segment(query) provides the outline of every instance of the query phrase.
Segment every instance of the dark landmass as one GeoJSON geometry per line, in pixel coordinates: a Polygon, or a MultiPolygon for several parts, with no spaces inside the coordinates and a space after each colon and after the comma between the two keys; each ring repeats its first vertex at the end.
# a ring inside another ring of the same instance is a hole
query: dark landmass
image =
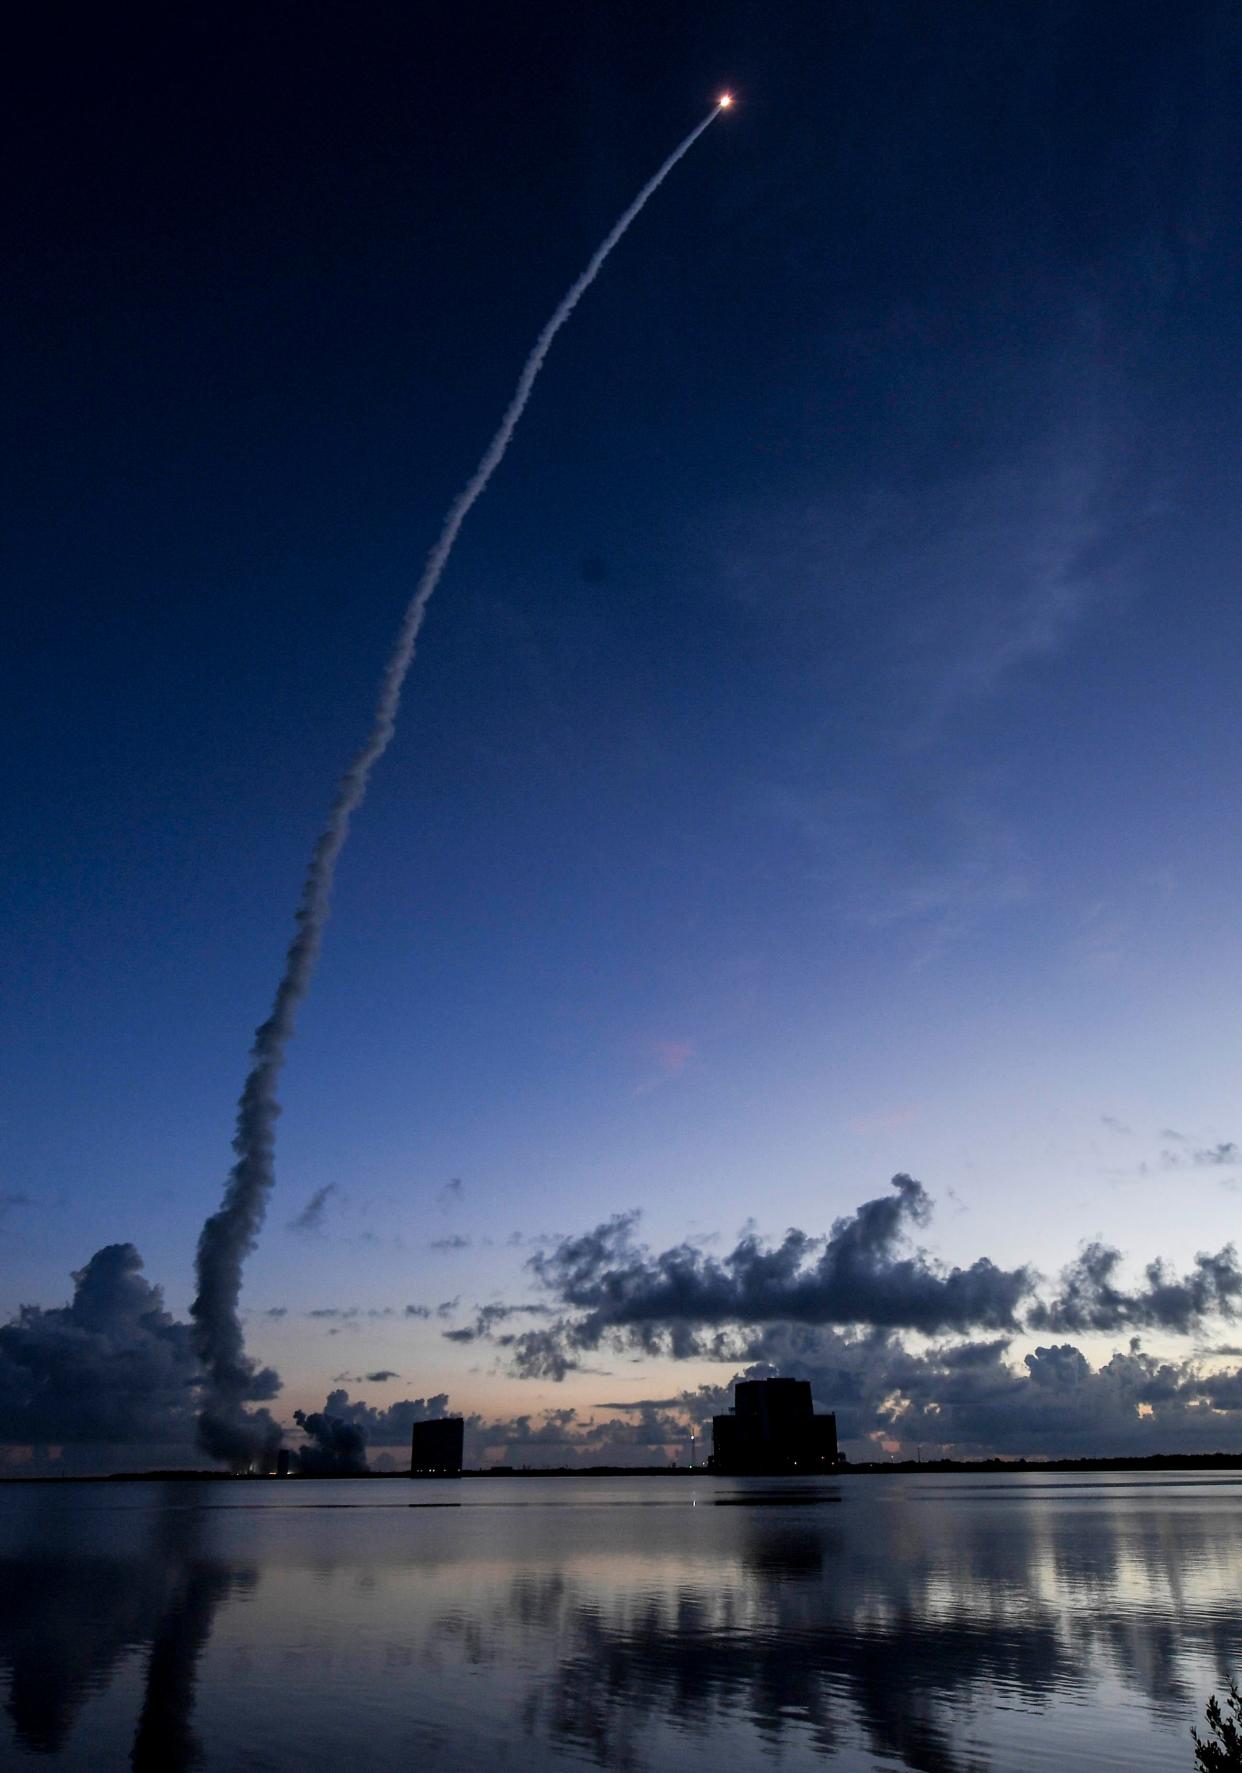
{"type": "MultiPolygon", "coordinates": [[[[917,1460],[845,1463],[829,1474],[833,1479],[892,1473],[968,1473],[1034,1475],[1051,1472],[1242,1470],[1242,1453],[1217,1453],[1047,1459],[917,1460]]],[[[0,1484],[25,1483],[55,1484],[149,1482],[324,1482],[320,1475],[295,1473],[282,1480],[260,1474],[234,1474],[214,1469],[172,1469],[109,1474],[13,1475],[0,1478],[0,1484]]],[[[489,1467],[464,1470],[462,1477],[490,1479],[555,1477],[714,1476],[709,1468],[674,1465],[627,1466],[605,1465],[588,1467],[489,1467]]],[[[429,1481],[404,1471],[374,1472],[346,1474],[364,1482],[399,1479],[412,1482],[429,1481]]],[[[793,1475],[791,1482],[806,1482],[806,1478],[793,1475]]]]}
{"type": "Polygon", "coordinates": [[[945,1472],[1038,1474],[1046,1472],[1085,1472],[1171,1470],[1242,1470],[1242,1453],[1214,1453],[1044,1459],[1017,1459],[889,1461],[843,1465],[835,1475],[893,1473],[945,1472]]]}

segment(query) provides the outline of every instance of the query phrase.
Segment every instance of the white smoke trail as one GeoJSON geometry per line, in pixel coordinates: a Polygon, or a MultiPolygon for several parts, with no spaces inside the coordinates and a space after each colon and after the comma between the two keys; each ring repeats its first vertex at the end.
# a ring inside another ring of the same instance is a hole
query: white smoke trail
{"type": "Polygon", "coordinates": [[[275,1375],[257,1372],[245,1352],[238,1307],[244,1259],[255,1246],[274,1179],[275,1126],[280,1110],[277,1088],[299,1005],[309,989],[328,916],[334,873],[355,813],[365,796],[372,771],[393,738],[402,693],[426,611],[465,520],[503,458],[553,342],[612,251],[664,179],[720,113],[717,105],[671,154],[618,220],[547,322],[525,362],[512,399],[475,472],[450,509],[409,604],[383,674],[370,733],[343,776],[309,864],[295,918],[295,930],[269,1018],[256,1031],[249,1070],[240,1100],[233,1146],[238,1158],[230,1173],[220,1209],[204,1223],[197,1250],[197,1295],[191,1308],[196,1346],[208,1383],[198,1431],[204,1450],[218,1458],[249,1459],[279,1438],[267,1412],[247,1413],[243,1403],[273,1394],[275,1375]]]}

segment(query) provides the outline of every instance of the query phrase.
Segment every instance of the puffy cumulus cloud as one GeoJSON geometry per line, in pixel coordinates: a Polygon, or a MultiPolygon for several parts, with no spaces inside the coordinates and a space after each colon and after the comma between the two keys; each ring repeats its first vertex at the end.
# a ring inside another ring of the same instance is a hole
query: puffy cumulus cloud
{"type": "Polygon", "coordinates": [[[1157,1259],[1144,1270],[1144,1285],[1128,1290],[1118,1282],[1123,1253],[1098,1241],[1087,1244],[1062,1274],[1059,1291],[1051,1301],[1037,1303],[1028,1318],[1032,1328],[1062,1332],[1115,1331],[1126,1327],[1163,1329],[1183,1334],[1199,1328],[1206,1319],[1215,1316],[1232,1319],[1242,1307],[1242,1272],[1232,1243],[1213,1254],[1200,1253],[1188,1273],[1179,1276],[1157,1259]]]}
{"type": "Polygon", "coordinates": [[[1203,1374],[1193,1362],[1170,1360],[1146,1353],[1136,1339],[1097,1368],[1072,1344],[1042,1346],[1027,1354],[1018,1370],[998,1354],[974,1367],[912,1374],[910,1386],[888,1407],[886,1427],[898,1431],[904,1443],[933,1439],[970,1452],[1075,1455],[1234,1450],[1242,1443],[1242,1395],[1238,1374],[1203,1374]]]}
{"type": "Polygon", "coordinates": [[[412,1426],[417,1422],[439,1418],[448,1413],[448,1393],[402,1400],[382,1409],[370,1406],[362,1399],[352,1400],[345,1389],[330,1391],[320,1414],[361,1431],[364,1445],[381,1446],[408,1445],[412,1426]]]}
{"type": "Polygon", "coordinates": [[[855,1457],[872,1456],[878,1446],[924,1455],[1046,1457],[1238,1450],[1242,1445],[1242,1369],[1206,1372],[1196,1359],[1170,1359],[1145,1352],[1137,1338],[1096,1367],[1073,1343],[1041,1345],[1017,1359],[1007,1338],[978,1339],[911,1352],[893,1335],[844,1336],[827,1331],[777,1325],[753,1338],[747,1351],[753,1360],[744,1377],[777,1372],[810,1380],[819,1407],[836,1410],[840,1437],[855,1457]]]}
{"type": "MultiPolygon", "coordinates": [[[[1096,1366],[1072,1343],[1055,1341],[1019,1355],[1007,1336],[960,1339],[912,1350],[892,1330],[842,1331],[826,1326],[779,1324],[737,1333],[716,1352],[735,1361],[729,1382],[629,1401],[612,1399],[581,1412],[567,1407],[502,1419],[465,1416],[466,1465],[506,1464],[535,1466],[646,1465],[686,1459],[692,1428],[703,1457],[710,1444],[710,1417],[729,1410],[735,1379],[785,1375],[809,1380],[817,1408],[836,1412],[840,1441],[854,1459],[921,1453],[924,1458],[1107,1456],[1242,1449],[1242,1367],[1212,1370],[1198,1359],[1172,1359],[1147,1352],[1137,1338],[1096,1366]]],[[[365,1437],[373,1446],[407,1444],[411,1422],[448,1413],[448,1397],[410,1400],[381,1412],[334,1391],[322,1414],[375,1432],[365,1437]]]]}
{"type": "MultiPolygon", "coordinates": [[[[186,1323],[178,1322],[164,1309],[161,1289],[144,1278],[142,1259],[133,1244],[121,1243],[100,1248],[74,1276],[73,1301],[59,1309],[23,1306],[12,1321],[0,1326],[0,1442],[37,1445],[85,1443],[139,1445],[193,1444],[201,1372],[186,1323]]],[[[274,1374],[259,1375],[258,1388],[267,1397],[277,1388],[274,1374]]]]}
{"type": "Polygon", "coordinates": [[[1031,1267],[1004,1268],[982,1255],[965,1268],[939,1263],[913,1241],[930,1216],[933,1202],[919,1181],[899,1173],[889,1194],[865,1202],[820,1237],[793,1227],[774,1245],[748,1231],[725,1256],[712,1253],[700,1240],[656,1252],[638,1240],[638,1212],[621,1213],[581,1235],[562,1238],[531,1256],[526,1266],[553,1302],[547,1324],[519,1331],[498,1327],[514,1306],[479,1313],[472,1330],[455,1334],[456,1340],[488,1339],[506,1350],[514,1376],[558,1381],[580,1366],[583,1352],[605,1345],[667,1357],[734,1360],[764,1328],[855,1330],[871,1335],[910,1332],[929,1338],[993,1333],[1008,1337],[1023,1329],[1059,1335],[1143,1329],[1188,1334],[1214,1318],[1230,1319],[1242,1312],[1242,1271],[1233,1245],[1200,1256],[1182,1275],[1160,1261],[1149,1263],[1137,1285],[1123,1285],[1121,1251],[1099,1242],[1088,1244],[1062,1274],[1050,1298],[1036,1297],[1037,1277],[1031,1267]]]}
{"type": "Polygon", "coordinates": [[[294,1419],[306,1438],[299,1454],[301,1470],[311,1476],[345,1476],[362,1474],[366,1469],[366,1434],[358,1425],[326,1412],[307,1413],[296,1409],[294,1419]]]}
{"type": "MultiPolygon", "coordinates": [[[[793,1228],[773,1247],[749,1233],[723,1258],[687,1242],[658,1253],[636,1242],[637,1213],[621,1214],[581,1236],[567,1238],[530,1258],[528,1267],[561,1307],[577,1314],[557,1332],[539,1332],[532,1343],[542,1376],[554,1376],[542,1347],[550,1333],[570,1348],[590,1348],[613,1336],[681,1356],[705,1351],[701,1331],[715,1326],[797,1322],[814,1325],[870,1325],[932,1334],[978,1328],[1013,1329],[1034,1281],[1030,1269],[1004,1270],[983,1256],[966,1268],[944,1266],[909,1244],[910,1233],[928,1222],[932,1202],[920,1182],[899,1173],[889,1194],[863,1203],[855,1213],[837,1220],[825,1238],[793,1228]]],[[[526,1337],[515,1343],[515,1365],[522,1371],[526,1337]]]]}
{"type": "MultiPolygon", "coordinates": [[[[63,1468],[111,1469],[140,1462],[166,1464],[174,1447],[179,1463],[193,1457],[204,1374],[191,1340],[191,1327],[165,1311],[161,1289],[144,1278],[141,1255],[131,1243],[118,1243],[99,1249],[73,1277],[74,1293],[69,1305],[48,1309],[25,1305],[0,1331],[0,1446],[66,1449],[63,1468]]],[[[277,1395],[281,1383],[273,1371],[248,1362],[238,1399],[261,1404],[277,1395]]],[[[248,1418],[265,1445],[278,1443],[281,1431],[266,1410],[258,1409],[248,1418]]]]}
{"type": "MultiPolygon", "coordinates": [[[[534,1466],[653,1465],[684,1456],[691,1419],[680,1398],[663,1401],[645,1400],[634,1406],[600,1406],[615,1411],[611,1415],[581,1414],[569,1407],[491,1419],[476,1413],[464,1416],[464,1457],[467,1467],[499,1463],[534,1466]]],[[[303,1469],[317,1475],[354,1473],[366,1469],[368,1448],[408,1448],[413,1424],[450,1415],[448,1394],[404,1400],[380,1410],[340,1389],[329,1392],[321,1411],[294,1414],[308,1441],[299,1454],[303,1469]]],[[[377,1469],[399,1468],[403,1460],[381,1453],[375,1464],[377,1469]]]]}

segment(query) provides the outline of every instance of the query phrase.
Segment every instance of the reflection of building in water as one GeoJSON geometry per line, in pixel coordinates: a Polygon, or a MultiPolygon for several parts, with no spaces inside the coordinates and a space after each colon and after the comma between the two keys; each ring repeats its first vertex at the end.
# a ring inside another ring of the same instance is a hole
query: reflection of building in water
{"type": "Polygon", "coordinates": [[[713,1417],[713,1470],[726,1475],[775,1475],[831,1471],[838,1461],[835,1414],[815,1414],[810,1383],[788,1377],[738,1382],[734,1389],[735,1402],[730,1414],[713,1417]]]}
{"type": "Polygon", "coordinates": [[[416,1477],[461,1477],[465,1420],[460,1417],[446,1417],[414,1424],[412,1428],[410,1475],[416,1477]]]}

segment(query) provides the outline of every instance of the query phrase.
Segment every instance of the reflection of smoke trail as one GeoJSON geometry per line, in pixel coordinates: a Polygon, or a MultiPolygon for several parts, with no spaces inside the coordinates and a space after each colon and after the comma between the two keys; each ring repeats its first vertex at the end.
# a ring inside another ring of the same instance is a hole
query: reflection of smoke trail
{"type": "Polygon", "coordinates": [[[207,1562],[189,1565],[156,1630],[148,1663],[144,1701],[131,1752],[132,1773],[183,1773],[201,1764],[202,1752],[190,1727],[198,1660],[209,1639],[217,1607],[234,1583],[230,1571],[207,1562]]]}
{"type": "Polygon", "coordinates": [[[372,771],[393,737],[402,690],[426,610],[463,523],[505,454],[552,342],[618,242],[663,180],[719,113],[716,106],[658,169],[614,226],[542,330],[525,363],[508,409],[473,475],[449,511],[405,615],[382,678],[370,734],[342,778],[307,871],[295,919],[296,926],[270,1016],[256,1032],[249,1071],[239,1105],[234,1145],[237,1155],[219,1211],[207,1220],[200,1235],[197,1257],[198,1292],[192,1308],[197,1349],[207,1371],[208,1387],[198,1431],[205,1450],[220,1458],[249,1458],[274,1436],[274,1426],[264,1412],[256,1417],[242,1410],[243,1401],[272,1393],[272,1375],[258,1375],[246,1355],[238,1312],[242,1265],[257,1238],[274,1178],[275,1125],[279,1110],[277,1087],[298,1005],[309,987],[327,918],[334,873],[353,815],[364,798],[372,771]]]}
{"type": "Polygon", "coordinates": [[[200,1759],[191,1725],[197,1668],[218,1611],[230,1595],[255,1588],[257,1569],[213,1554],[213,1516],[181,1486],[164,1484],[134,1512],[70,1508],[49,1489],[7,1499],[0,1539],[0,1690],[5,1688],[14,1737],[13,1751],[0,1739],[0,1766],[25,1765],[28,1758],[103,1767],[121,1766],[120,1714],[101,1717],[92,1707],[138,1647],[149,1645],[142,1716],[132,1747],[132,1766],[140,1773],[184,1773],[200,1759]],[[90,1737],[89,1749],[79,1753],[73,1738],[84,1708],[90,1707],[80,1725],[90,1737]]]}

